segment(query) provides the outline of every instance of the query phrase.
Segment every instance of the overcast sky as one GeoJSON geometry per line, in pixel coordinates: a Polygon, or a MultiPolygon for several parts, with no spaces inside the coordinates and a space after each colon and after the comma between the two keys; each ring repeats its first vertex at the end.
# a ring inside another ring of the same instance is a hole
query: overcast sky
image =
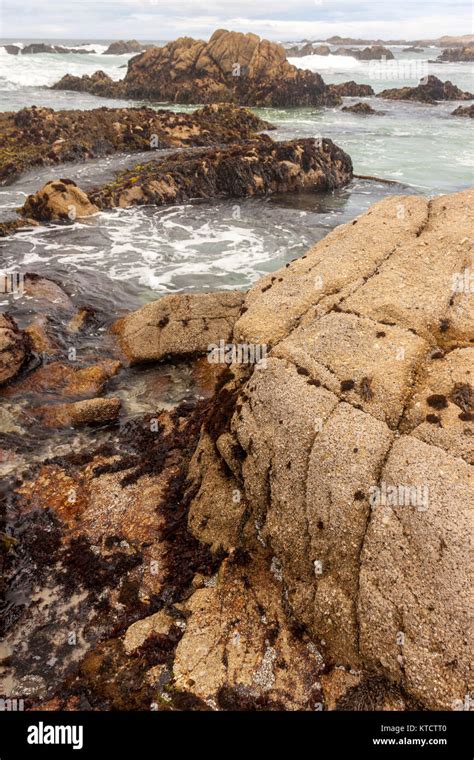
{"type": "Polygon", "coordinates": [[[435,37],[447,34],[472,34],[472,0],[182,0],[0,0],[0,36],[17,38],[68,38],[101,39],[136,38],[144,40],[172,39],[183,35],[206,38],[216,29],[222,27],[238,31],[251,31],[271,39],[325,38],[334,34],[375,38],[409,38],[435,37]]]}

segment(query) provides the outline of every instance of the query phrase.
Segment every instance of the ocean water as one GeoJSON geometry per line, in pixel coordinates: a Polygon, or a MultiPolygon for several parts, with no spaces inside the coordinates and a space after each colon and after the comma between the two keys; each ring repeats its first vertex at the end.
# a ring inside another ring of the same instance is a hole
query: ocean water
{"type": "MultiPolygon", "coordinates": [[[[248,287],[262,274],[276,269],[303,252],[338,224],[353,218],[387,194],[422,193],[432,195],[464,189],[473,184],[472,122],[450,116],[458,103],[450,102],[431,106],[370,98],[366,101],[383,114],[368,117],[342,112],[339,108],[257,109],[258,113],[277,126],[273,139],[328,136],[351,155],[355,173],[393,181],[355,179],[349,187],[332,193],[237,201],[217,200],[159,209],[151,207],[112,211],[68,225],[50,225],[23,232],[1,243],[2,269],[33,271],[62,280],[82,303],[89,303],[109,318],[165,293],[248,287]]],[[[9,55],[0,47],[0,93],[2,110],[14,110],[34,104],[56,108],[86,108],[140,105],[140,101],[125,101],[50,90],[49,86],[66,73],[81,75],[102,69],[115,79],[124,77],[129,56],[104,56],[108,41],[55,40],[53,44],[88,49],[88,54],[9,55]]],[[[320,72],[327,83],[348,81],[371,84],[376,93],[387,87],[414,86],[420,77],[430,72],[469,91],[474,91],[473,70],[470,64],[427,64],[441,52],[433,47],[420,54],[401,53],[401,48],[393,48],[396,62],[361,62],[352,57],[318,56],[291,59],[295,65],[320,72]]],[[[85,190],[111,178],[116,170],[151,156],[117,156],[75,165],[33,170],[8,187],[0,188],[0,217],[12,217],[12,209],[22,204],[26,196],[54,177],[70,176],[85,190]]],[[[150,105],[192,111],[194,106],[184,107],[158,103],[150,105]]],[[[13,44],[25,45],[31,40],[7,41],[13,44]]],[[[347,105],[361,99],[345,99],[347,105]]],[[[0,306],[8,307],[6,296],[0,306]]]]}

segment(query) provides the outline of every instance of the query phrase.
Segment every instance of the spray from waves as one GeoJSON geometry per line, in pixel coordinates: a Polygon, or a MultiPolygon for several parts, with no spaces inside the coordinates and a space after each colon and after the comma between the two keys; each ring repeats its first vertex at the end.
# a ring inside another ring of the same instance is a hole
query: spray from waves
{"type": "MultiPolygon", "coordinates": [[[[8,54],[4,47],[0,45],[0,90],[17,90],[17,88],[51,86],[66,74],[81,76],[85,74],[92,74],[102,68],[112,79],[119,80],[125,76],[126,68],[121,68],[130,56],[105,56],[101,53],[106,49],[103,45],[77,45],[73,47],[96,51],[96,53],[78,54],[38,53],[40,54],[14,55],[8,54]]],[[[17,45],[24,46],[23,42],[17,45]]]]}
{"type": "Polygon", "coordinates": [[[301,69],[308,69],[315,72],[323,70],[333,70],[337,71],[354,70],[363,70],[363,63],[352,56],[330,55],[325,56],[315,55],[311,55],[300,57],[291,57],[288,59],[290,63],[301,69]]]}

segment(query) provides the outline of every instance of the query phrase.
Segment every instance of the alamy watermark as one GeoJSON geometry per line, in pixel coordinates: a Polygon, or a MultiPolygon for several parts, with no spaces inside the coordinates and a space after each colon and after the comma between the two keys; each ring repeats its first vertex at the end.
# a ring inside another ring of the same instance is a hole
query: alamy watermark
{"type": "Polygon", "coordinates": [[[427,484],[419,485],[409,485],[405,484],[389,485],[383,481],[378,485],[374,485],[369,488],[369,501],[372,507],[378,506],[399,507],[412,507],[419,511],[427,511],[429,504],[429,488],[427,484]]]}
{"type": "Polygon", "coordinates": [[[419,84],[425,84],[429,71],[428,60],[406,59],[408,60],[396,59],[387,60],[385,55],[379,60],[369,60],[369,78],[372,80],[379,80],[416,81],[421,80],[419,84]]]}
{"type": "Polygon", "coordinates": [[[267,344],[256,344],[238,343],[240,344],[227,343],[221,339],[218,344],[209,344],[207,358],[209,363],[214,364],[251,364],[256,366],[256,368],[266,368],[267,364],[267,344]]]}

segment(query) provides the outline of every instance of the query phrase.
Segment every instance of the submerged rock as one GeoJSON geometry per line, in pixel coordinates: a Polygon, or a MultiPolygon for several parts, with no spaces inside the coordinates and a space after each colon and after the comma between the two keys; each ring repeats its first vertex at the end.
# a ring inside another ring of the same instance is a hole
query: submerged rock
{"type": "Polygon", "coordinates": [[[47,428],[77,427],[84,425],[100,425],[116,421],[120,415],[121,402],[119,398],[108,397],[87,399],[75,402],[38,407],[32,410],[33,415],[47,428]]]}
{"type": "Polygon", "coordinates": [[[330,140],[325,138],[319,142],[310,138],[278,143],[268,140],[197,152],[173,154],[159,161],[152,161],[118,175],[115,181],[89,194],[90,200],[101,209],[146,204],[164,205],[178,203],[197,198],[262,196],[280,192],[311,191],[325,191],[346,185],[352,179],[352,164],[349,156],[330,140]]]}
{"type": "Polygon", "coordinates": [[[19,330],[14,320],[8,314],[2,313],[0,316],[0,385],[10,380],[16,376],[20,370],[27,356],[28,350],[28,346],[27,341],[23,332],[19,330]]]}
{"type": "Polygon", "coordinates": [[[149,361],[158,361],[171,356],[185,356],[208,352],[210,344],[215,344],[222,340],[226,343],[232,332],[233,324],[237,320],[245,294],[235,291],[205,294],[189,294],[167,295],[145,306],[115,323],[113,329],[122,350],[131,364],[149,361]]]}
{"type": "Polygon", "coordinates": [[[51,221],[73,221],[77,218],[83,218],[94,214],[99,211],[98,207],[91,203],[87,195],[70,179],[61,179],[48,182],[43,188],[33,195],[29,195],[20,211],[23,216],[44,222],[51,221]]]}
{"type": "Polygon", "coordinates": [[[102,71],[100,75],[100,85],[90,77],[75,78],[67,77],[54,85],[54,89],[76,89],[110,97],[122,97],[148,99],[178,103],[204,103],[233,102],[241,105],[285,107],[293,106],[335,105],[339,102],[337,95],[331,92],[319,74],[298,69],[287,61],[284,48],[278,44],[260,38],[254,34],[244,34],[220,29],[216,31],[207,42],[186,37],[180,38],[160,48],[153,48],[130,59],[126,77],[118,82],[106,81],[102,71]]]}
{"type": "Polygon", "coordinates": [[[351,106],[346,106],[341,109],[343,111],[348,112],[365,115],[376,114],[381,114],[384,112],[377,111],[371,107],[368,103],[359,102],[351,106]]]}
{"type": "Polygon", "coordinates": [[[384,90],[376,95],[377,97],[396,100],[410,100],[433,104],[438,101],[461,100],[469,100],[474,99],[474,94],[463,91],[449,81],[443,82],[433,75],[430,75],[421,80],[419,85],[415,87],[404,87],[384,90]]]}

